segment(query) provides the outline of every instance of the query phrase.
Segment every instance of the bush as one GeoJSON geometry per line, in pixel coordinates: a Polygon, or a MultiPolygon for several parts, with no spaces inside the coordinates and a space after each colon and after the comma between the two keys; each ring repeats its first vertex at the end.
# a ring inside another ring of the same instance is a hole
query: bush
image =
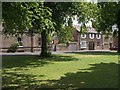
{"type": "Polygon", "coordinates": [[[15,43],[11,44],[11,45],[7,52],[16,52],[16,51],[18,48],[19,44],[18,43],[15,43]]]}

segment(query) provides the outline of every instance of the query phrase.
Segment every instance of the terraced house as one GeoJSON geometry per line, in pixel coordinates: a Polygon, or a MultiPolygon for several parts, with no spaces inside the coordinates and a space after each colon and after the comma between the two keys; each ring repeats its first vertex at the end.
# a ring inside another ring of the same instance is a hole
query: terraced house
{"type": "Polygon", "coordinates": [[[108,35],[108,36],[101,33],[98,33],[94,28],[90,27],[87,28],[87,32],[83,34],[80,34],[80,25],[74,25],[75,30],[73,34],[74,39],[74,43],[75,42],[77,43],[73,44],[73,47],[75,47],[74,50],[107,50],[112,47],[117,47],[118,45],[118,40],[117,36],[112,37],[114,36],[112,35],[108,35]]]}

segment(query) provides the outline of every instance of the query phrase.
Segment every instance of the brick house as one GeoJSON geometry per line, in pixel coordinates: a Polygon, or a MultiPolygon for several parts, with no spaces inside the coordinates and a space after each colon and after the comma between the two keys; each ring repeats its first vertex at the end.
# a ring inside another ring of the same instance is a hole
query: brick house
{"type": "Polygon", "coordinates": [[[31,47],[33,47],[33,51],[37,51],[40,50],[41,44],[41,38],[40,34],[36,34],[32,37],[24,34],[23,36],[17,36],[19,37],[13,36],[7,36],[0,34],[1,40],[2,42],[0,44],[1,44],[0,47],[0,51],[5,52],[8,50],[11,45],[15,43],[19,43],[19,46],[18,51],[23,51],[21,50],[26,51],[31,51],[31,47]],[[33,40],[30,39],[33,38],[33,40]]]}
{"type": "Polygon", "coordinates": [[[118,36],[116,34],[113,39],[113,43],[110,45],[113,47],[118,47],[118,36]]]}
{"type": "MultiPolygon", "coordinates": [[[[6,36],[2,34],[2,31],[0,31],[0,36],[1,40],[0,47],[0,52],[7,52],[11,45],[15,43],[19,43],[19,48],[18,46],[17,52],[26,51],[31,51],[31,50],[31,46],[33,49],[32,50],[35,51],[41,51],[41,43],[42,45],[41,38],[41,34],[36,34],[32,37],[25,34],[24,34],[21,36],[15,37],[17,36],[6,36]]],[[[53,44],[58,44],[58,38],[56,37],[54,37],[54,39],[52,43],[53,44]]]]}
{"type": "Polygon", "coordinates": [[[73,34],[74,40],[74,42],[78,43],[75,45],[77,46],[76,50],[103,50],[101,49],[108,50],[110,47],[117,46],[117,41],[118,43],[117,38],[118,37],[114,37],[111,35],[107,36],[101,33],[98,33],[94,28],[90,27],[87,28],[87,32],[83,34],[80,35],[80,26],[78,25],[74,25],[75,30],[74,30],[73,34]]]}

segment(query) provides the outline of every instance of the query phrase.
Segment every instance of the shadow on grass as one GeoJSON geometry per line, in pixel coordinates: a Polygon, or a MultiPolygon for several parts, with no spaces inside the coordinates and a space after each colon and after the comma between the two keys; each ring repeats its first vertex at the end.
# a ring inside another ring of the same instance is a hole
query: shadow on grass
{"type": "Polygon", "coordinates": [[[74,73],[68,73],[64,75],[66,76],[60,78],[62,79],[59,80],[49,80],[47,81],[50,83],[46,84],[39,86],[42,87],[42,86],[46,88],[59,88],[67,90],[71,89],[70,90],[82,88],[118,88],[118,64],[114,63],[101,63],[99,64],[92,64],[93,67],[86,69],[82,69],[84,70],[74,73]],[[87,71],[90,70],[89,72],[87,71]]]}
{"type": "Polygon", "coordinates": [[[7,68],[20,67],[24,67],[33,66],[31,67],[40,66],[44,66],[42,65],[49,63],[44,60],[42,60],[36,56],[32,56],[26,55],[28,56],[18,55],[11,55],[13,56],[9,55],[11,56],[8,55],[6,56],[2,56],[2,66],[3,68],[7,68]]]}
{"type": "Polygon", "coordinates": [[[81,59],[75,58],[72,56],[68,56],[58,55],[54,55],[51,57],[51,61],[61,61],[59,62],[64,61],[76,61],[81,59]]]}
{"type": "Polygon", "coordinates": [[[56,55],[52,55],[51,57],[43,57],[45,58],[41,57],[40,57],[36,55],[31,55],[33,56],[29,55],[14,55],[16,56],[12,55],[13,56],[9,55],[11,56],[8,55],[6,56],[2,56],[2,67],[5,68],[21,67],[25,67],[30,66],[35,67],[39,66],[43,66],[43,65],[51,63],[51,61],[71,61],[78,60],[78,59],[71,56],[56,55]]]}
{"type": "Polygon", "coordinates": [[[120,53],[114,52],[108,52],[96,51],[93,52],[91,51],[88,52],[88,51],[84,52],[64,52],[66,53],[75,54],[88,55],[120,55],[120,53]]]}
{"type": "MultiPolygon", "coordinates": [[[[26,74],[22,72],[17,72],[18,69],[18,71],[21,69],[29,66],[33,68],[37,66],[38,67],[40,67],[51,63],[51,61],[70,61],[77,60],[77,59],[71,56],[62,56],[58,55],[58,56],[43,58],[36,56],[7,56],[3,57],[3,76],[2,74],[3,82],[3,90],[18,90],[16,89],[22,90],[26,90],[24,89],[31,90],[46,90],[46,88],[51,88],[51,89],[55,88],[58,89],[71,90],[81,88],[117,88],[118,86],[118,64],[114,63],[105,63],[95,64],[91,64],[92,67],[87,69],[80,69],[78,72],[74,73],[66,73],[64,77],[63,76],[58,80],[37,80],[35,75],[32,75],[26,74]],[[43,82],[46,82],[42,84],[39,84],[43,82]],[[14,70],[10,70],[13,68],[14,68],[14,70]]],[[[45,76],[40,74],[39,77],[43,77],[45,76]]]]}
{"type": "MultiPolygon", "coordinates": [[[[2,75],[2,79],[3,83],[2,81],[3,87],[2,86],[3,90],[15,90],[19,89],[20,90],[31,89],[32,87],[37,81],[35,78],[36,76],[35,75],[31,75],[22,73],[18,73],[10,72],[9,73],[5,73],[2,75]]],[[[40,75],[40,77],[44,77],[44,75],[40,75]]]]}
{"type": "MultiPolygon", "coordinates": [[[[33,56],[26,55],[28,56],[19,55],[11,56],[7,55],[9,56],[2,56],[2,65],[3,63],[2,67],[3,65],[2,76],[3,80],[2,85],[3,83],[3,88],[4,90],[8,89],[11,90],[15,90],[19,88],[22,90],[26,89],[25,88],[29,89],[34,88],[37,86],[34,84],[41,82],[41,81],[36,80],[36,75],[30,74],[26,74],[24,73],[25,71],[22,72],[22,70],[26,70],[31,68],[40,67],[41,67],[47,64],[52,64],[50,63],[54,64],[54,61],[70,61],[77,60],[77,59],[71,56],[66,56],[58,55],[50,57],[41,57],[34,55],[36,56],[31,55],[33,56]]],[[[43,77],[45,76],[40,74],[39,77],[43,77]]]]}

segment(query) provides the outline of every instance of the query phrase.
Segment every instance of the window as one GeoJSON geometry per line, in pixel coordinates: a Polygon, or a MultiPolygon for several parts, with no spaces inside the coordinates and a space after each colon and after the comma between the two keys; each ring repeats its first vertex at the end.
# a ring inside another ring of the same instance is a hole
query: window
{"type": "Polygon", "coordinates": [[[91,39],[94,39],[94,34],[89,34],[89,38],[91,39]]]}
{"type": "Polygon", "coordinates": [[[86,41],[82,41],[81,44],[81,48],[86,48],[86,41]]]}
{"type": "Polygon", "coordinates": [[[41,46],[41,39],[42,38],[38,37],[38,45],[41,46]]]}
{"type": "Polygon", "coordinates": [[[86,38],[86,34],[82,34],[81,37],[82,38],[86,39],[84,38],[86,38]]]}
{"type": "Polygon", "coordinates": [[[19,44],[19,47],[23,46],[23,42],[21,37],[18,37],[17,40],[19,44]]]}
{"type": "Polygon", "coordinates": [[[101,38],[101,35],[100,34],[96,34],[96,38],[99,39],[101,38]]]}
{"type": "Polygon", "coordinates": [[[98,40],[97,45],[98,46],[100,46],[100,42],[98,40]]]}

